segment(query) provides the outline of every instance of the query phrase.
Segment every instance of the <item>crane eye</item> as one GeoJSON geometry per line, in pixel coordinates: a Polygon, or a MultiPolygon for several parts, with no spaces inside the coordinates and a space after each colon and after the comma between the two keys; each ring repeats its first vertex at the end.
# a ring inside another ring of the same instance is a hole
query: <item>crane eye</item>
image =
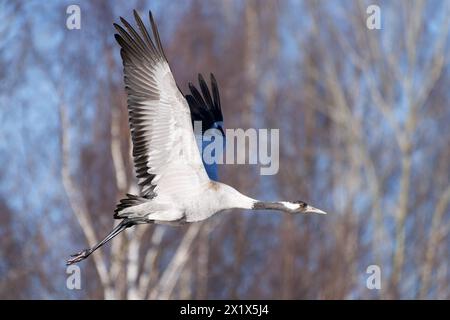
{"type": "Polygon", "coordinates": [[[304,208],[308,206],[307,205],[304,201],[296,201],[295,203],[299,204],[300,208],[304,208]]]}

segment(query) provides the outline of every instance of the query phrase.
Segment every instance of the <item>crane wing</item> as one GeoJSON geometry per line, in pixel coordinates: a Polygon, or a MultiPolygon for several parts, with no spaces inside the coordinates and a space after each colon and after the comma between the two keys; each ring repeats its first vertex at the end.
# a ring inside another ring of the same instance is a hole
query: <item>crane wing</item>
{"type": "MultiPolygon", "coordinates": [[[[211,84],[211,93],[206,82],[201,74],[198,75],[198,79],[200,87],[200,91],[191,83],[189,83],[190,94],[185,96],[189,105],[193,126],[195,129],[194,122],[197,121],[201,121],[202,125],[202,132],[195,132],[196,138],[198,140],[200,152],[201,153],[204,166],[208,175],[211,180],[218,181],[218,170],[216,162],[212,163],[205,161],[204,155],[203,153],[209,144],[213,143],[212,138],[204,139],[207,134],[205,131],[209,129],[218,129],[222,134],[222,138],[225,139],[225,136],[223,128],[223,118],[220,101],[219,91],[216,79],[212,73],[210,74],[211,84]]],[[[221,149],[213,151],[220,157],[223,153],[224,145],[222,145],[221,149]]]]}
{"type": "Polygon", "coordinates": [[[163,50],[156,25],[150,11],[149,16],[152,27],[154,42],[151,38],[145,26],[136,11],[133,13],[141,34],[137,33],[134,29],[125,19],[120,18],[127,31],[117,24],[113,24],[118,32],[115,37],[120,46],[124,69],[124,79],[128,100],[129,121],[133,145],[133,156],[136,173],[141,189],[141,193],[144,197],[151,198],[161,190],[180,191],[180,188],[191,188],[208,179],[196,144],[191,122],[191,116],[187,101],[177,87],[163,50]]]}
{"type": "Polygon", "coordinates": [[[213,74],[210,74],[211,82],[211,90],[213,94],[212,97],[209,89],[202,75],[198,74],[198,80],[200,85],[201,93],[198,90],[192,83],[189,83],[189,87],[191,94],[186,94],[186,99],[188,102],[191,114],[192,122],[197,121],[202,121],[202,126],[203,132],[211,128],[215,128],[214,124],[217,123],[223,124],[223,117],[221,108],[219,92],[217,82],[213,74]]]}

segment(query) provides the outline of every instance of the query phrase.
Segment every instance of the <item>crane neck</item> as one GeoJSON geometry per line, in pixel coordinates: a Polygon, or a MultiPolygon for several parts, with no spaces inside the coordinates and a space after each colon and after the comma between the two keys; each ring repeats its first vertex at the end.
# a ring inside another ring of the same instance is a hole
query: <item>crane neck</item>
{"type": "Polygon", "coordinates": [[[288,202],[280,201],[276,202],[268,201],[262,201],[256,200],[245,195],[241,193],[232,187],[228,185],[218,182],[212,182],[214,187],[217,191],[218,196],[215,200],[219,202],[221,210],[232,209],[264,210],[269,210],[288,211],[296,209],[296,207],[290,207],[293,206],[299,206],[288,202]]]}
{"type": "Polygon", "coordinates": [[[286,209],[286,205],[281,202],[276,202],[260,201],[256,201],[252,209],[257,210],[274,210],[285,211],[286,209]]]}
{"type": "Polygon", "coordinates": [[[220,204],[221,210],[232,209],[252,209],[257,200],[251,198],[241,193],[232,187],[228,185],[218,182],[213,182],[214,188],[216,188],[218,197],[217,200],[220,204]]]}

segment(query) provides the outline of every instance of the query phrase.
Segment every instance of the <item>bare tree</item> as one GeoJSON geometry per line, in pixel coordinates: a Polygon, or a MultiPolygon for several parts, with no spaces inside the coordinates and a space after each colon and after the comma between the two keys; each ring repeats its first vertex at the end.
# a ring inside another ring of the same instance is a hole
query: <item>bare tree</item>
{"type": "Polygon", "coordinates": [[[382,30],[369,30],[366,26],[368,0],[332,2],[325,1],[192,1],[155,10],[165,50],[173,72],[184,93],[188,82],[195,82],[196,74],[213,72],[219,81],[226,128],[280,128],[280,168],[277,175],[260,177],[256,166],[223,165],[220,170],[222,180],[256,197],[298,199],[320,204],[330,213],[326,218],[277,216],[233,212],[203,223],[179,228],[160,226],[140,226],[127,231],[81,265],[84,287],[80,293],[63,290],[65,255],[82,246],[92,245],[113,226],[112,212],[116,203],[126,192],[139,193],[134,175],[120,56],[114,41],[112,23],[121,15],[128,17],[134,7],[146,13],[154,5],[147,1],[136,0],[129,4],[104,1],[82,4],[82,30],[65,29],[65,8],[62,4],[7,3],[0,15],[6,22],[0,31],[0,99],[0,159],[4,169],[0,171],[1,271],[0,296],[7,298],[103,298],[107,299],[276,298],[449,298],[450,159],[449,144],[449,3],[439,1],[381,2],[382,30]],[[366,268],[374,263],[382,269],[382,289],[371,291],[366,288],[366,268]]]}

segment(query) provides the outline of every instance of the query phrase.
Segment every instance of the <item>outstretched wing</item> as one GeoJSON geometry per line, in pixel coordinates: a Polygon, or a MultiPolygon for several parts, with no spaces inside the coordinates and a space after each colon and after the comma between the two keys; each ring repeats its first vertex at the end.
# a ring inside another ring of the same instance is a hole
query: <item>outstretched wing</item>
{"type": "Polygon", "coordinates": [[[201,90],[201,94],[192,83],[189,83],[189,87],[191,94],[186,94],[186,99],[188,102],[191,113],[192,122],[197,121],[202,121],[202,128],[203,132],[211,128],[217,128],[218,126],[223,124],[223,118],[220,101],[220,97],[217,82],[213,74],[210,74],[211,82],[212,98],[208,87],[202,75],[198,74],[198,79],[201,90]]]}
{"type": "Polygon", "coordinates": [[[118,32],[115,37],[120,46],[124,69],[124,79],[128,100],[129,121],[133,145],[133,154],[136,173],[143,196],[150,198],[162,191],[168,194],[174,194],[182,190],[186,190],[208,179],[199,154],[192,128],[190,112],[187,102],[177,87],[163,50],[156,25],[150,11],[149,16],[152,27],[154,42],[151,38],[145,26],[135,10],[134,15],[140,34],[124,19],[120,18],[126,30],[117,24],[113,24],[118,32]]]}
{"type": "MultiPolygon", "coordinates": [[[[191,114],[191,119],[195,131],[196,128],[193,122],[200,121],[201,123],[201,132],[195,132],[204,165],[210,179],[217,181],[218,179],[218,172],[216,163],[211,164],[205,161],[203,153],[206,147],[211,143],[213,143],[213,139],[204,139],[207,129],[216,129],[220,131],[224,140],[225,136],[223,128],[223,118],[220,101],[220,97],[217,82],[213,74],[210,74],[212,95],[202,75],[200,73],[198,77],[201,93],[199,91],[192,83],[188,83],[191,93],[185,96],[188,102],[191,114]]],[[[221,156],[223,149],[223,143],[220,150],[214,150],[221,156]]]]}

